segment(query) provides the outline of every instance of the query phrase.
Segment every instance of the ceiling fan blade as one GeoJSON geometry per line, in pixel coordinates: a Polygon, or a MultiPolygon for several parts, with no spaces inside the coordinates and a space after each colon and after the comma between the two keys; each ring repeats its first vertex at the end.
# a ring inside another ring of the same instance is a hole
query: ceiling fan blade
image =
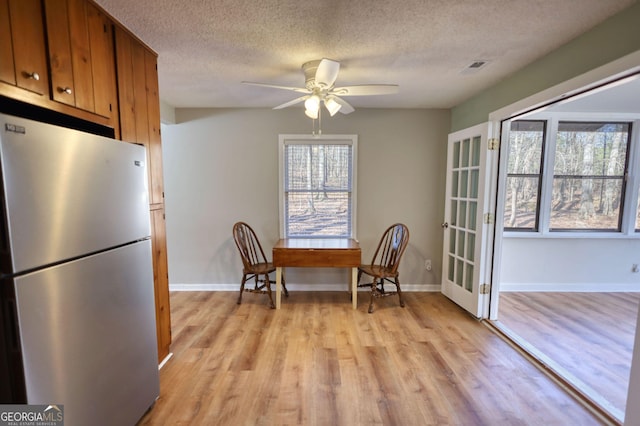
{"type": "Polygon", "coordinates": [[[343,114],[348,114],[356,110],[349,103],[342,99],[336,96],[333,99],[342,106],[341,107],[339,111],[339,112],[343,114]]]}
{"type": "Polygon", "coordinates": [[[300,97],[277,106],[272,109],[282,109],[301,102],[305,100],[310,97],[310,95],[307,95],[300,97]]]}
{"type": "Polygon", "coordinates": [[[333,94],[341,96],[358,96],[377,95],[381,95],[394,94],[398,92],[398,85],[386,84],[373,84],[371,85],[360,85],[348,86],[336,88],[330,91],[332,95],[333,94]]]}
{"type": "Polygon", "coordinates": [[[340,63],[339,62],[324,58],[320,62],[316,71],[315,77],[315,81],[316,85],[327,88],[333,87],[338,75],[340,67],[340,63]]]}
{"type": "Polygon", "coordinates": [[[295,87],[283,86],[269,84],[263,83],[252,82],[246,81],[242,81],[242,85],[243,84],[258,86],[272,88],[293,91],[301,93],[311,93],[308,89],[304,88],[295,87]]]}

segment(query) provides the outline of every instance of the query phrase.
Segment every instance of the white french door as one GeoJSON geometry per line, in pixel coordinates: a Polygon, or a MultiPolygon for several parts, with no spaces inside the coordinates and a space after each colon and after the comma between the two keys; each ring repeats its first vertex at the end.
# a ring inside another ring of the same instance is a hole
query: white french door
{"type": "Polygon", "coordinates": [[[442,225],[444,233],[442,279],[441,290],[443,294],[478,318],[484,318],[488,316],[490,280],[491,251],[494,215],[491,211],[490,192],[491,161],[498,151],[488,151],[489,122],[449,134],[448,144],[445,210],[445,218],[442,225]]]}

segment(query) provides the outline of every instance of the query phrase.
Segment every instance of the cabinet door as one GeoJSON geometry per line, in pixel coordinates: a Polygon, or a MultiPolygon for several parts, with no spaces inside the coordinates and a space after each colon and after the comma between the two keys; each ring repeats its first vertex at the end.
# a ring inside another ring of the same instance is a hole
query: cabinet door
{"type": "Polygon", "coordinates": [[[5,82],[36,93],[43,95],[48,93],[48,77],[46,60],[44,30],[44,23],[42,19],[42,9],[40,0],[0,0],[0,22],[3,27],[0,31],[0,36],[2,53],[0,57],[4,63],[0,67],[0,79],[5,82]],[[4,60],[12,54],[13,72],[10,71],[10,61],[5,65],[4,60]],[[10,42],[5,38],[10,37],[10,42]]]}
{"type": "Polygon", "coordinates": [[[72,55],[71,46],[68,4],[66,0],[45,0],[45,8],[48,33],[47,31],[49,60],[51,71],[51,75],[52,91],[51,96],[53,100],[73,106],[76,106],[72,55]]]}
{"type": "Polygon", "coordinates": [[[83,110],[99,114],[107,118],[112,118],[117,102],[112,24],[108,17],[98,10],[96,6],[84,0],[45,0],[45,7],[47,26],[49,60],[51,69],[52,99],[83,110]]]}
{"type": "Polygon", "coordinates": [[[14,66],[12,41],[11,32],[11,25],[9,11],[9,5],[8,0],[0,0],[0,80],[16,86],[16,79],[14,66]]]}
{"type": "Polygon", "coordinates": [[[171,341],[170,299],[168,284],[168,273],[166,243],[165,221],[163,209],[151,210],[152,229],[153,229],[152,243],[154,278],[156,306],[156,319],[159,361],[161,361],[169,354],[171,341]]]}
{"type": "Polygon", "coordinates": [[[116,72],[114,54],[113,31],[113,23],[108,17],[92,4],[88,3],[86,7],[92,64],[93,86],[93,91],[95,106],[95,113],[116,120],[118,105],[117,101],[116,72]]]}

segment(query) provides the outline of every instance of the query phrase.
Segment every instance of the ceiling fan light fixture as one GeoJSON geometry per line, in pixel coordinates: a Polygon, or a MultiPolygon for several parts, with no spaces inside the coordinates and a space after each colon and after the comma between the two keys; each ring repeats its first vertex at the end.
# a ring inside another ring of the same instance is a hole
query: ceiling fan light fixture
{"type": "Polygon", "coordinates": [[[333,96],[329,96],[325,99],[324,103],[326,108],[329,112],[332,117],[341,109],[342,105],[337,102],[333,96]]]}
{"type": "Polygon", "coordinates": [[[305,114],[309,117],[313,119],[317,119],[320,105],[320,97],[316,95],[312,95],[307,99],[305,101],[305,114]]]}

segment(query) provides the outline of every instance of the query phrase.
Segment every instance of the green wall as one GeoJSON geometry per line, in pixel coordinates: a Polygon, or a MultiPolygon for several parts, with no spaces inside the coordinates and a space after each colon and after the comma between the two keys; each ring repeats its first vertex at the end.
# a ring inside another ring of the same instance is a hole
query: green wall
{"type": "Polygon", "coordinates": [[[451,122],[451,132],[456,131],[487,121],[490,113],[496,110],[601,66],[634,52],[640,50],[640,2],[635,4],[554,51],[525,67],[499,83],[487,89],[452,109],[451,122]]]}

